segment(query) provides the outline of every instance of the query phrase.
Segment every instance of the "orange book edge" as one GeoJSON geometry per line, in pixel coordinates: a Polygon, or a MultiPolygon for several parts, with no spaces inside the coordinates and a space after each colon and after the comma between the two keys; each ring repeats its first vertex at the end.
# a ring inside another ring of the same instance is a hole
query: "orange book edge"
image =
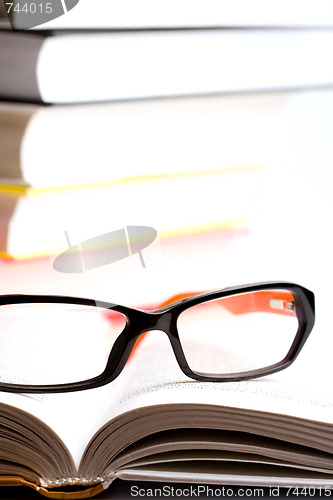
{"type": "Polygon", "coordinates": [[[44,487],[38,485],[19,476],[2,476],[0,479],[0,487],[3,486],[4,487],[21,486],[28,487],[33,489],[43,496],[52,499],[57,500],[84,499],[91,498],[99,494],[104,491],[103,484],[98,484],[80,491],[67,492],[63,491],[55,491],[49,490],[44,487]]]}

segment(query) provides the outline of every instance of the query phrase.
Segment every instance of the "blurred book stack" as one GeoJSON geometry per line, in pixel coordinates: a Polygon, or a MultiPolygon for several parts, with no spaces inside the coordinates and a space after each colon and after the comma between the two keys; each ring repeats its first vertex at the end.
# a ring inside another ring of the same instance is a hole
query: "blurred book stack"
{"type": "MultiPolygon", "coordinates": [[[[265,171],[280,161],[285,152],[286,134],[294,97],[311,89],[322,93],[333,84],[333,69],[329,63],[333,42],[333,1],[305,2],[280,2],[269,6],[261,0],[232,2],[158,2],[143,0],[139,7],[131,0],[119,4],[112,0],[99,0],[97,9],[87,0],[78,2],[58,2],[69,11],[52,11],[56,2],[47,3],[50,16],[41,26],[33,26],[32,2],[28,2],[24,12],[20,2],[2,3],[0,26],[0,237],[0,258],[21,262],[20,269],[31,264],[31,259],[52,257],[72,247],[130,226],[155,228],[163,256],[159,265],[165,269],[170,248],[178,248],[172,266],[185,264],[194,268],[214,284],[218,262],[223,280],[227,280],[232,254],[230,243],[244,242],[265,183],[265,171]],[[202,238],[203,252],[210,256],[204,265],[194,257],[193,241],[202,238]]],[[[120,264],[120,274],[132,269],[127,258],[126,265],[120,264]]],[[[117,264],[108,270],[112,279],[117,272],[117,264]]],[[[141,272],[140,260],[133,256],[141,272]]]]}

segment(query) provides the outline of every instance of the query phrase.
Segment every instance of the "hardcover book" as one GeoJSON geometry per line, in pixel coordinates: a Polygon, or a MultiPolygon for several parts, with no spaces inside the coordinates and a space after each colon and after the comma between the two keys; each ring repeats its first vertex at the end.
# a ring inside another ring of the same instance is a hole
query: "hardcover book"
{"type": "Polygon", "coordinates": [[[288,114],[288,109],[293,93],[283,92],[271,94],[215,96],[194,98],[160,99],[130,102],[59,106],[44,106],[0,102],[0,185],[13,185],[43,189],[109,182],[138,177],[215,171],[257,165],[266,165],[274,150],[277,124],[288,114]]]}
{"type": "MultiPolygon", "coordinates": [[[[268,3],[264,0],[252,0],[250,4],[245,0],[235,0],[231,3],[226,0],[161,0],[157,2],[153,0],[141,0],[139,5],[135,0],[123,0],[120,5],[116,0],[99,0],[93,4],[87,0],[66,0],[52,9],[44,19],[43,25],[36,28],[43,29],[137,29],[162,28],[189,28],[226,26],[231,27],[237,26],[254,27],[274,27],[287,26],[291,27],[328,26],[333,24],[333,5],[331,0],[286,0],[272,1],[268,3]]],[[[5,11],[5,6],[0,3],[0,16],[11,10],[11,21],[16,28],[24,27],[19,15],[20,11],[24,13],[24,3],[14,0],[13,5],[9,4],[5,11]]],[[[31,14],[38,10],[33,6],[31,14]]]]}
{"type": "Polygon", "coordinates": [[[100,32],[12,32],[8,30],[0,30],[0,97],[13,100],[50,103],[68,103],[211,94],[236,92],[293,89],[333,85],[333,71],[326,61],[330,59],[333,40],[333,28],[313,29],[221,29],[112,31],[100,32]]]}
{"type": "Polygon", "coordinates": [[[80,245],[80,254],[85,252],[86,244],[92,244],[96,252],[102,251],[110,255],[117,250],[118,243],[113,238],[113,233],[129,226],[154,228],[160,241],[181,236],[244,228],[250,223],[256,201],[252,199],[252,192],[265,176],[266,170],[262,168],[253,166],[248,168],[226,170],[219,173],[193,174],[127,181],[83,188],[28,193],[24,195],[15,191],[15,186],[0,193],[0,257],[20,259],[34,258],[58,254],[72,246],[80,245]]]}

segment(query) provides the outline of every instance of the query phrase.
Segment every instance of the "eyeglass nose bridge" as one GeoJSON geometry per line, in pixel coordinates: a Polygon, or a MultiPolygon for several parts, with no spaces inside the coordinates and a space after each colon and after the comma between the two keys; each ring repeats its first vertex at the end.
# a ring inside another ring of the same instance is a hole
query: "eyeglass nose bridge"
{"type": "Polygon", "coordinates": [[[173,317],[171,311],[164,311],[154,310],[150,311],[136,310],[130,310],[126,308],[123,312],[127,318],[127,324],[123,332],[118,339],[118,346],[115,345],[110,354],[106,371],[112,370],[111,381],[118,376],[123,369],[133,350],[136,342],[143,335],[150,331],[157,330],[164,331],[172,342],[172,327],[173,317]]]}
{"type": "Polygon", "coordinates": [[[143,334],[149,331],[154,330],[160,330],[164,332],[169,336],[172,326],[173,316],[171,311],[166,311],[154,310],[150,311],[134,310],[129,318],[130,334],[129,340],[136,340],[143,334]]]}

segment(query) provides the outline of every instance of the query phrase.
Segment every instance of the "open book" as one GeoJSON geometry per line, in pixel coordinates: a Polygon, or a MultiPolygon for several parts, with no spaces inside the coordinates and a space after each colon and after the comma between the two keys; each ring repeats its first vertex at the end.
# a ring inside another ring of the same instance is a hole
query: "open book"
{"type": "Polygon", "coordinates": [[[123,371],[115,381],[99,389],[68,394],[32,395],[1,393],[0,414],[0,484],[8,486],[25,484],[52,498],[88,498],[108,488],[115,478],[127,480],[143,480],[266,486],[300,486],[333,488],[333,403],[326,389],[314,384],[314,391],[302,371],[302,357],[289,369],[274,375],[246,382],[216,383],[202,383],[187,378],[179,369],[166,336],[160,331],[148,333],[135,350],[123,371]]]}

